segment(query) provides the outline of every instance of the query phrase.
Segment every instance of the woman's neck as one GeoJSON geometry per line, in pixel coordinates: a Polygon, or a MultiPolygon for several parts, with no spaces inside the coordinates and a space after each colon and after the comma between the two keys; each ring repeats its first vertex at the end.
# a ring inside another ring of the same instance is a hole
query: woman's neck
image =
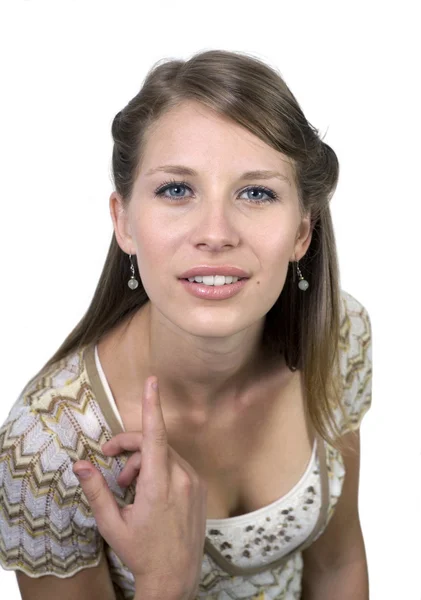
{"type": "Polygon", "coordinates": [[[198,424],[206,423],[216,411],[228,408],[242,410],[255,396],[256,386],[275,378],[279,381],[286,381],[290,372],[285,366],[283,357],[269,356],[262,347],[261,340],[264,322],[226,341],[214,338],[203,339],[178,331],[153,310],[149,302],[126,322],[122,323],[102,341],[102,345],[108,347],[108,352],[114,356],[117,363],[115,367],[121,378],[121,385],[127,388],[126,397],[133,397],[133,390],[139,390],[139,403],[147,376],[157,375],[161,396],[167,407],[198,424]]]}

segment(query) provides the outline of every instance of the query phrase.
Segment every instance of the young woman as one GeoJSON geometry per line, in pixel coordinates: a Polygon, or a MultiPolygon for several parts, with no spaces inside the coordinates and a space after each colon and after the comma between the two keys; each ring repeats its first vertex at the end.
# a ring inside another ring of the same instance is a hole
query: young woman
{"type": "Polygon", "coordinates": [[[109,200],[114,233],[101,277],[87,313],[50,360],[22,391],[0,432],[0,565],[15,570],[23,599],[54,598],[219,599],[274,598],[314,600],[368,600],[368,578],[364,545],[358,514],[359,426],[371,402],[371,325],[364,305],[341,289],[329,203],[338,181],[338,158],[306,118],[280,75],[256,58],[244,54],[213,50],[194,55],[190,60],[163,62],[150,71],[139,93],[116,116],[112,125],[114,190],[109,200]]]}

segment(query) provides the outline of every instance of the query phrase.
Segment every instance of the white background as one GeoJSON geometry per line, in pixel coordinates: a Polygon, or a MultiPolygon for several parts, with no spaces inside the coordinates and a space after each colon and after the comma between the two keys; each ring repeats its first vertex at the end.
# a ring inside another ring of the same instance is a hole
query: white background
{"type": "MultiPolygon", "coordinates": [[[[420,600],[420,456],[419,313],[420,145],[419,109],[421,102],[418,86],[421,53],[414,2],[257,2],[254,7],[243,2],[157,2],[146,8],[145,2],[29,1],[2,2],[0,12],[1,93],[0,98],[1,140],[1,381],[0,424],[26,382],[54,352],[87,309],[104,262],[113,229],[107,205],[110,193],[111,123],[115,114],[136,94],[148,69],[160,58],[187,58],[198,50],[221,49],[250,52],[279,69],[308,118],[338,154],[341,170],[339,184],[331,205],[339,253],[342,287],[364,304],[370,314],[373,331],[373,404],[362,425],[360,512],[368,559],[371,599],[420,600]]],[[[10,600],[20,599],[14,573],[0,569],[1,596],[10,600]]]]}

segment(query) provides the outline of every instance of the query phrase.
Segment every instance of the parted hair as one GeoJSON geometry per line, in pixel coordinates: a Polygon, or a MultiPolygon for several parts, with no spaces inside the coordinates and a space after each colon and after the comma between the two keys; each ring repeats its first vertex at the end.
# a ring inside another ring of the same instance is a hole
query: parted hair
{"type": "MultiPolygon", "coordinates": [[[[130,203],[134,184],[140,169],[149,130],[161,116],[185,101],[196,101],[239,124],[271,147],[287,156],[292,164],[301,214],[311,213],[312,240],[306,254],[300,261],[300,270],[311,286],[305,291],[299,290],[295,273],[296,263],[289,263],[285,284],[277,300],[266,315],[262,343],[272,352],[283,354],[289,368],[302,370],[308,415],[316,430],[325,440],[337,449],[344,448],[333,410],[339,408],[346,422],[347,417],[342,405],[343,390],[339,364],[341,294],[337,252],[329,204],[337,185],[339,173],[339,162],[334,150],[322,140],[317,129],[311,125],[279,72],[256,57],[247,53],[218,50],[210,50],[194,54],[189,60],[159,60],[147,73],[140,90],[113,119],[111,130],[114,144],[112,154],[112,177],[115,188],[126,206],[130,203]]],[[[137,290],[131,290],[127,284],[131,274],[129,256],[120,248],[113,233],[105,263],[91,302],[85,314],[38,374],[70,354],[99,339],[122,320],[131,318],[149,299],[140,279],[137,290]]],[[[138,275],[136,256],[133,261],[138,275]]]]}

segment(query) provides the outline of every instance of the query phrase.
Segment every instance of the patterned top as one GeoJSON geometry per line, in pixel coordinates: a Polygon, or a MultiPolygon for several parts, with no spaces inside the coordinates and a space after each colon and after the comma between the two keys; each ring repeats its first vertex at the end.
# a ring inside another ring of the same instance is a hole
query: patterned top
{"type": "MultiPolygon", "coordinates": [[[[6,570],[20,570],[32,578],[51,574],[65,579],[86,568],[97,566],[105,552],[117,600],[128,600],[134,598],[134,577],[101,536],[86,498],[72,470],[73,463],[80,459],[89,460],[102,472],[120,507],[133,502],[135,487],[120,488],[117,479],[131,453],[125,452],[115,457],[106,457],[101,450],[101,445],[124,428],[98,358],[94,344],[90,344],[53,365],[41,376],[28,383],[13,405],[5,422],[0,429],[0,565],[6,570]]],[[[201,579],[197,598],[212,600],[264,600],[275,597],[291,600],[300,598],[303,565],[302,551],[323,533],[333,514],[342,489],[345,472],[342,454],[317,435],[312,457],[299,482],[285,495],[274,503],[248,514],[226,519],[207,519],[201,579]]],[[[347,292],[341,291],[340,367],[344,382],[343,404],[356,431],[371,403],[372,357],[371,325],[367,310],[347,292]]],[[[339,408],[336,416],[342,433],[347,431],[339,408]]]]}

